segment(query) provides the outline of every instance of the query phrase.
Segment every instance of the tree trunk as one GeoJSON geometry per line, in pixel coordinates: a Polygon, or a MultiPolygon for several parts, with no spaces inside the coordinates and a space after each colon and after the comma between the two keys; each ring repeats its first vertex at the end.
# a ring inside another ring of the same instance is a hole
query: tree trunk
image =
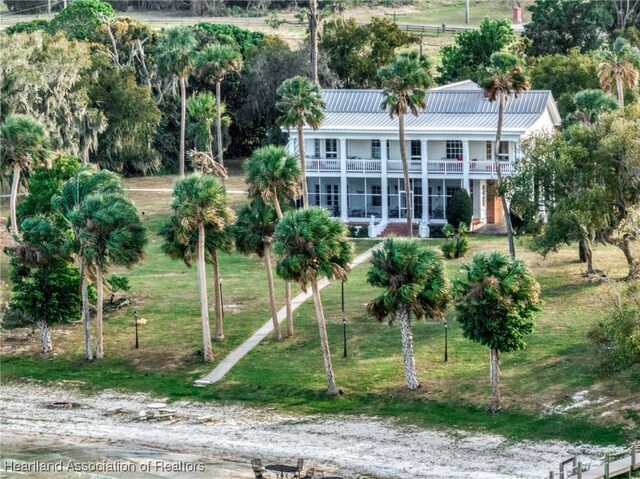
{"type": "Polygon", "coordinates": [[[311,283],[315,309],[316,313],[316,319],[318,323],[325,370],[326,372],[328,387],[327,394],[331,396],[338,394],[338,389],[336,384],[331,362],[331,358],[328,340],[324,315],[319,291],[317,282],[314,278],[311,283]]]}
{"type": "Polygon", "coordinates": [[[96,359],[100,359],[104,357],[103,344],[103,310],[104,290],[102,270],[100,266],[96,264],[96,285],[97,295],[95,331],[96,339],[96,359]]]}
{"type": "Polygon", "coordinates": [[[87,353],[87,360],[92,361],[93,359],[92,343],[91,339],[89,306],[88,293],[88,285],[86,275],[84,269],[84,259],[80,254],[78,257],[78,265],[81,282],[82,310],[82,317],[84,329],[86,353],[87,353]]]}
{"type": "Polygon", "coordinates": [[[403,348],[403,357],[407,386],[408,390],[414,390],[420,386],[417,376],[413,345],[413,337],[412,333],[410,313],[407,307],[403,305],[398,312],[400,319],[400,326],[403,348]]]}
{"type": "Polygon", "coordinates": [[[318,70],[318,40],[319,18],[318,7],[317,0],[309,0],[309,13],[308,17],[309,23],[310,45],[311,80],[315,83],[319,85],[318,70]]]}
{"type": "Polygon", "coordinates": [[[498,412],[501,408],[500,385],[499,355],[498,351],[494,349],[490,349],[490,370],[492,393],[492,399],[490,408],[492,412],[498,412]]]}
{"type": "Polygon", "coordinates": [[[181,113],[180,136],[180,146],[179,169],[179,174],[182,178],[185,174],[185,142],[186,120],[186,78],[180,78],[181,96],[181,113]]]}
{"type": "Polygon", "coordinates": [[[587,257],[585,249],[586,248],[584,240],[579,240],[578,248],[579,250],[579,260],[582,264],[583,263],[587,262],[587,257]]]}
{"type": "Polygon", "coordinates": [[[620,74],[616,74],[615,77],[617,90],[618,102],[619,108],[622,109],[624,108],[624,97],[623,82],[622,78],[620,74]]]}
{"type": "Polygon", "coordinates": [[[208,300],[206,282],[205,255],[205,232],[204,225],[201,223],[199,227],[197,267],[199,278],[199,284],[201,307],[201,315],[203,342],[203,358],[205,362],[213,362],[213,356],[209,321],[208,306],[208,300]]]}
{"type": "Polygon", "coordinates": [[[52,341],[51,340],[49,328],[46,319],[39,319],[37,322],[37,326],[40,334],[41,350],[42,353],[46,354],[50,353],[53,349],[52,341]]]}
{"type": "Polygon", "coordinates": [[[275,337],[279,340],[282,340],[282,335],[277,315],[277,309],[274,290],[274,283],[270,248],[265,244],[263,253],[263,257],[265,265],[267,271],[269,290],[269,294],[274,332],[275,337]]]}
{"type": "Polygon", "coordinates": [[[409,167],[406,150],[405,136],[404,113],[400,112],[398,116],[399,124],[399,129],[400,149],[405,187],[405,202],[407,213],[407,235],[411,240],[413,237],[413,216],[411,196],[411,186],[409,176],[409,167]]]}
{"type": "Polygon", "coordinates": [[[306,167],[304,145],[304,136],[303,129],[304,125],[300,124],[298,127],[298,140],[299,152],[300,164],[302,176],[302,189],[303,207],[305,208],[309,207],[308,193],[307,184],[306,167]]]}
{"type": "MultiPolygon", "coordinates": [[[[286,317],[287,333],[287,337],[293,337],[294,335],[293,317],[292,300],[292,294],[291,283],[285,281],[285,297],[286,317]]],[[[282,210],[280,204],[277,191],[274,191],[274,205],[276,212],[277,217],[279,221],[282,220],[283,216],[282,210]]]]}
{"type": "Polygon", "coordinates": [[[214,288],[215,316],[215,329],[214,336],[216,340],[224,340],[224,332],[222,298],[220,283],[219,263],[217,251],[213,250],[211,253],[213,269],[214,288]]]}
{"type": "Polygon", "coordinates": [[[12,186],[10,196],[10,210],[11,232],[13,234],[18,234],[19,230],[16,213],[17,195],[19,184],[21,170],[20,165],[14,163],[13,171],[13,175],[12,186]]]}
{"type": "Polygon", "coordinates": [[[222,134],[221,113],[221,80],[216,83],[216,94],[217,112],[216,117],[217,123],[217,160],[220,165],[224,167],[223,152],[222,134]]]}
{"type": "MultiPolygon", "coordinates": [[[[503,93],[499,93],[499,107],[498,122],[496,134],[496,138],[493,150],[493,155],[496,172],[498,179],[498,189],[501,199],[508,236],[509,250],[510,256],[514,259],[516,258],[516,254],[514,238],[514,233],[512,225],[508,203],[505,194],[501,191],[503,184],[501,169],[498,155],[504,119],[504,114],[507,98],[503,93]]],[[[468,159],[463,160],[468,161],[468,159]]]]}
{"type": "Polygon", "coordinates": [[[640,261],[635,259],[631,250],[630,243],[628,239],[619,239],[607,238],[607,242],[619,248],[623,253],[627,262],[628,266],[628,274],[626,278],[628,280],[632,280],[637,279],[640,275],[640,261]]]}

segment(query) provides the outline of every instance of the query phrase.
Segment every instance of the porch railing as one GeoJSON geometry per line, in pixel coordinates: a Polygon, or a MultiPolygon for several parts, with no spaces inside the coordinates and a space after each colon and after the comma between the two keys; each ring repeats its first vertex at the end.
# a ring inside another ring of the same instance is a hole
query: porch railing
{"type": "MultiPolygon", "coordinates": [[[[484,160],[482,161],[471,161],[469,167],[469,171],[470,175],[496,175],[496,170],[495,163],[490,160],[484,160]]],[[[511,162],[499,161],[501,173],[506,174],[510,174],[514,172],[513,164],[511,162]]]]}
{"type": "Polygon", "coordinates": [[[374,159],[347,159],[346,168],[348,172],[358,172],[362,173],[377,172],[381,172],[381,164],[380,160],[374,159]]]}
{"type": "Polygon", "coordinates": [[[455,160],[441,159],[443,160],[428,161],[428,173],[454,174],[463,174],[463,162],[455,160]]]}
{"type": "MultiPolygon", "coordinates": [[[[387,160],[387,171],[394,173],[401,172],[403,171],[402,162],[401,160],[387,160]]],[[[409,172],[421,172],[421,161],[409,161],[409,172]]]]}
{"type": "Polygon", "coordinates": [[[306,158],[305,161],[307,171],[316,172],[340,172],[340,160],[336,159],[326,159],[322,158],[318,159],[314,158],[306,158]]]}

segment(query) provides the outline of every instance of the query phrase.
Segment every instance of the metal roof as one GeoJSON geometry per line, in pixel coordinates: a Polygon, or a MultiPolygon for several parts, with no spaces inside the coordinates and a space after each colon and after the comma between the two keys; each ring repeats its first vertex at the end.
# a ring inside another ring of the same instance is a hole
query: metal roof
{"type": "MultiPolygon", "coordinates": [[[[406,118],[407,132],[421,132],[472,131],[480,133],[487,131],[495,131],[497,122],[498,106],[497,102],[490,102],[484,96],[482,89],[474,88],[475,84],[469,82],[467,91],[454,88],[427,91],[426,99],[427,107],[421,111],[418,117],[408,114],[406,118]]],[[[382,107],[383,96],[381,90],[345,90],[325,89],[322,94],[326,103],[325,118],[319,130],[386,131],[397,129],[397,119],[392,119],[382,107]]],[[[504,132],[524,133],[528,128],[532,127],[545,111],[549,110],[554,123],[559,122],[554,101],[549,91],[524,91],[518,98],[511,96],[506,103],[504,132]]]]}

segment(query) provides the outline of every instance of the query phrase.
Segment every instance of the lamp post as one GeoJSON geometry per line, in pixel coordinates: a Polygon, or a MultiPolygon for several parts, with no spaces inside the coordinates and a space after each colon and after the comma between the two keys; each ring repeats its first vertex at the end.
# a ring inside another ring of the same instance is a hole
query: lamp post
{"type": "Polygon", "coordinates": [[[346,327],[345,304],[344,281],[344,279],[341,284],[341,293],[342,313],[343,335],[343,357],[347,359],[347,342],[346,327]]]}
{"type": "Polygon", "coordinates": [[[134,311],[134,315],[135,321],[134,320],[135,330],[135,349],[138,349],[139,347],[138,327],[138,312],[136,311],[134,311]]]}
{"type": "Polygon", "coordinates": [[[445,341],[444,358],[444,362],[448,362],[448,324],[446,318],[444,322],[445,334],[445,341]]]}

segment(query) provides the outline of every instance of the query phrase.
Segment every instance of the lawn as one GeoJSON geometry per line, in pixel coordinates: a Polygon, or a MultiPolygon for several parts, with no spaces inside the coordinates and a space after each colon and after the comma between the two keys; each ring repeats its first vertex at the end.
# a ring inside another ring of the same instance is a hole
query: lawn
{"type": "MultiPolygon", "coordinates": [[[[146,259],[127,273],[131,281],[133,305],[108,314],[105,326],[105,360],[89,363],[84,360],[81,324],[58,326],[53,331],[55,354],[47,359],[36,353],[37,342],[26,330],[3,332],[2,381],[30,378],[47,382],[75,381],[88,391],[107,388],[149,392],[172,399],[187,397],[200,400],[224,400],[279,407],[297,413],[342,413],[387,416],[415,424],[489,431],[515,438],[547,439],[554,438],[617,445],[638,436],[640,423],[636,402],[640,387],[640,367],[605,377],[596,374],[598,358],[586,337],[586,331],[603,317],[610,285],[583,279],[575,248],[565,248],[546,259],[527,251],[521,239],[518,255],[529,265],[542,286],[542,309],[525,351],[502,355],[502,390],[506,409],[494,416],[484,412],[489,401],[488,350],[463,338],[452,311],[448,312],[449,338],[449,361],[444,363],[444,326],[442,322],[418,322],[414,328],[418,372],[423,388],[409,393],[404,387],[399,328],[367,319],[365,305],[378,292],[366,284],[367,264],[352,271],[345,285],[348,358],[342,358],[343,338],[340,283],[332,284],[322,292],[337,383],[345,395],[329,400],[324,393],[326,385],[312,302],[295,311],[296,337],[279,342],[270,337],[251,352],[219,384],[196,389],[192,382],[213,368],[200,362],[201,341],[196,270],[164,256],[160,250],[161,239],[155,233],[166,217],[171,193],[131,192],[145,214],[144,221],[151,234],[146,259]],[[572,406],[571,396],[587,389],[589,404],[554,413],[554,408],[572,406]],[[148,322],[140,327],[140,349],[134,349],[133,310],[148,322]]],[[[266,275],[259,258],[223,254],[221,258],[225,312],[225,341],[213,342],[216,363],[268,320],[266,275]]],[[[597,248],[595,265],[616,279],[627,271],[622,254],[614,248],[597,248]]],[[[473,250],[507,250],[506,237],[477,236],[470,239],[473,250]]],[[[129,188],[170,188],[173,177],[127,180],[129,188]]],[[[228,189],[243,189],[236,164],[228,189]]],[[[459,261],[445,263],[450,279],[459,274],[459,261]]],[[[354,241],[358,253],[364,251],[376,242],[354,241]]],[[[229,195],[236,206],[247,200],[241,194],[229,195]]],[[[282,282],[277,282],[279,306],[283,298],[282,282]]],[[[441,240],[428,240],[426,244],[437,249],[441,240]]],[[[6,278],[6,258],[2,257],[2,275],[6,278]]]]}

